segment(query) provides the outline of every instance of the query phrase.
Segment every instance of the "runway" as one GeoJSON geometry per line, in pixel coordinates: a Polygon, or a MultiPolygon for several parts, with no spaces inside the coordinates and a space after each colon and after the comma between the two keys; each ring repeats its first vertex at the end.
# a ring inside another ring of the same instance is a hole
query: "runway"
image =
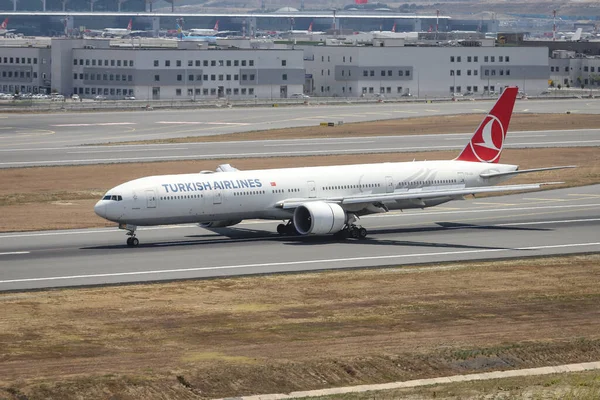
{"type": "Polygon", "coordinates": [[[539,192],[455,202],[429,209],[376,215],[362,218],[361,223],[370,231],[367,240],[336,241],[329,237],[278,237],[275,232],[275,222],[247,221],[228,231],[228,236],[218,235],[195,226],[156,227],[138,230],[141,245],[136,249],[125,246],[125,233],[116,229],[99,229],[0,234],[0,291],[72,286],[79,286],[255,274],[361,267],[387,266],[451,261],[508,258],[600,251],[600,185],[586,187],[539,192]]]}
{"type": "MultiPolygon", "coordinates": [[[[348,123],[423,116],[450,115],[469,113],[487,114],[495,100],[433,103],[378,103],[335,105],[318,105],[281,107],[219,108],[212,109],[82,113],[24,114],[0,114],[0,149],[30,149],[54,147],[68,147],[111,142],[194,136],[214,135],[247,131],[317,125],[323,121],[348,123]]],[[[600,99],[547,100],[518,100],[515,106],[515,113],[579,113],[600,114],[600,99]]]]}
{"type": "MultiPolygon", "coordinates": [[[[68,147],[35,148],[31,149],[0,149],[0,168],[67,165],[164,161],[169,160],[232,159],[256,157],[278,157],[343,154],[386,153],[411,152],[438,150],[461,150],[472,136],[471,132],[462,134],[390,136],[352,138],[268,140],[262,141],[216,142],[176,144],[68,147]]],[[[571,147],[600,145],[600,129],[593,129],[509,132],[504,148],[571,147]]]]}

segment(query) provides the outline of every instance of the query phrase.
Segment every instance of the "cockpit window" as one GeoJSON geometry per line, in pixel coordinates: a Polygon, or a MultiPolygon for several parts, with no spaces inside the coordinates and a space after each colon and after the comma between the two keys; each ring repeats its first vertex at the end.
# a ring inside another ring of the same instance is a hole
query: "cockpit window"
{"type": "Polygon", "coordinates": [[[101,199],[104,200],[121,201],[122,201],[122,196],[120,195],[106,195],[101,199]]]}

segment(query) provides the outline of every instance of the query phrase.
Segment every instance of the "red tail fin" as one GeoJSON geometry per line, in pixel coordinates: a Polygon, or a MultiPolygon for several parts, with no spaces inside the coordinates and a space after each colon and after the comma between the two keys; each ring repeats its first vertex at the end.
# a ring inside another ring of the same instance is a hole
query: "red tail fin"
{"type": "Polygon", "coordinates": [[[6,18],[0,26],[1,29],[6,29],[8,24],[9,18],[6,18]]]}
{"type": "Polygon", "coordinates": [[[132,30],[132,20],[131,18],[127,26],[127,30],[130,31],[132,30]]]}
{"type": "Polygon", "coordinates": [[[213,30],[214,32],[218,32],[219,30],[219,20],[217,20],[214,26],[213,30]]]}
{"type": "Polygon", "coordinates": [[[499,162],[504,142],[509,125],[514,105],[518,91],[518,87],[506,87],[502,94],[490,112],[484,119],[478,128],[468,144],[455,160],[478,162],[495,163],[499,162]]]}
{"type": "Polygon", "coordinates": [[[392,28],[391,32],[395,33],[396,31],[396,24],[395,22],[392,28]]]}
{"type": "Polygon", "coordinates": [[[312,21],[309,26],[307,31],[309,32],[307,33],[312,33],[313,23],[312,21]]]}

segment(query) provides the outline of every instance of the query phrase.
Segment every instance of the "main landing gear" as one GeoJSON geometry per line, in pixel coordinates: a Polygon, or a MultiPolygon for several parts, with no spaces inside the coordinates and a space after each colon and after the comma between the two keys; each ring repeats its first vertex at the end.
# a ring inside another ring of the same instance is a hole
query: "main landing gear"
{"type": "Polygon", "coordinates": [[[289,220],[287,224],[279,224],[277,227],[277,231],[280,235],[284,236],[288,236],[297,235],[298,233],[293,224],[292,220],[289,220]]]}
{"type": "Polygon", "coordinates": [[[340,231],[334,235],[336,238],[344,240],[349,238],[360,239],[365,239],[368,233],[366,228],[357,225],[351,224],[353,225],[346,226],[340,231]]]}
{"type": "Polygon", "coordinates": [[[137,226],[133,225],[125,224],[120,224],[118,229],[122,229],[127,230],[127,231],[126,235],[129,236],[126,242],[129,247],[135,247],[139,245],[139,240],[136,238],[135,233],[137,226]]]}

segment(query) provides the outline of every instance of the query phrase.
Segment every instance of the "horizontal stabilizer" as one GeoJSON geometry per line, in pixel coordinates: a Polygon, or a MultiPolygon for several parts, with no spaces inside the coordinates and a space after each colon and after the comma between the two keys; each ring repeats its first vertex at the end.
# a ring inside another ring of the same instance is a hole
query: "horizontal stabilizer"
{"type": "Polygon", "coordinates": [[[503,176],[512,176],[520,174],[528,173],[545,171],[563,169],[572,168],[576,168],[577,166],[572,165],[570,166],[561,166],[541,168],[532,169],[524,170],[520,170],[508,172],[499,172],[481,173],[479,177],[485,178],[489,178],[503,176]]]}

